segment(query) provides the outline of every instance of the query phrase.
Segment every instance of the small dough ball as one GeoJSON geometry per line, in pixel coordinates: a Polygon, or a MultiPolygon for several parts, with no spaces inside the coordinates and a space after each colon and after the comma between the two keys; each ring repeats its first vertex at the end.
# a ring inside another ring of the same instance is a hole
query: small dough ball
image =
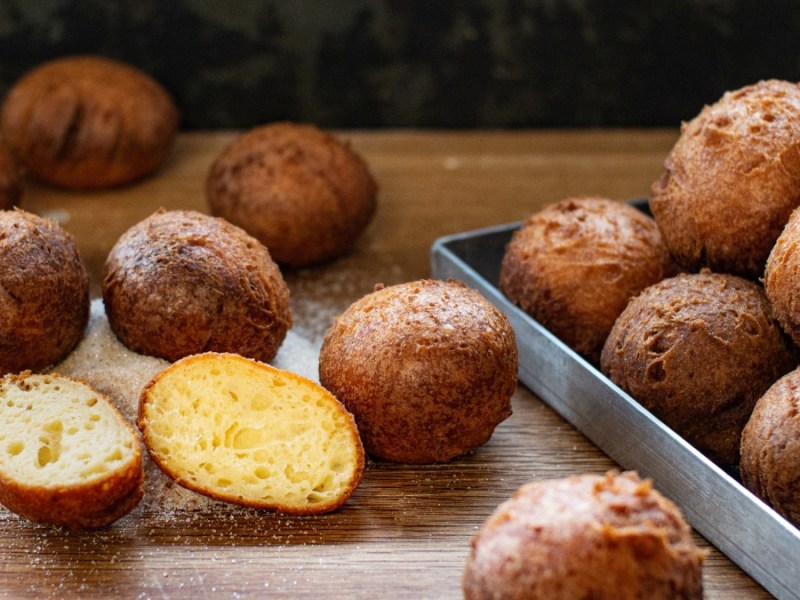
{"type": "Polygon", "coordinates": [[[0,143],[0,210],[6,210],[18,205],[23,192],[24,184],[24,177],[21,169],[4,144],[0,143]]]}
{"type": "Polygon", "coordinates": [[[772,305],[778,320],[796,344],[800,345],[800,251],[797,246],[800,241],[800,209],[793,211],[784,229],[778,238],[768,258],[763,280],[765,291],[772,305]]]}
{"type": "Polygon", "coordinates": [[[697,117],[682,126],[681,135],[666,160],[662,175],[651,187],[650,207],[667,246],[679,264],[689,271],[697,271],[702,267],[752,278],[760,277],[771,249],[793,209],[800,203],[800,86],[786,81],[768,80],[727,93],[716,103],[705,107],[697,117]]]}
{"type": "Polygon", "coordinates": [[[796,526],[800,528],[800,369],[795,369],[780,379],[759,399],[742,435],[740,473],[744,485],[796,526]]]}
{"type": "Polygon", "coordinates": [[[630,299],[646,287],[676,273],[676,268],[660,237],[656,224],[651,218],[632,206],[603,198],[588,197],[567,199],[550,205],[530,216],[514,234],[505,251],[501,267],[500,288],[510,299],[581,355],[597,364],[605,340],[615,321],[630,299]]]}
{"type": "Polygon", "coordinates": [[[524,485],[490,516],[473,539],[462,582],[465,599],[571,600],[581,598],[597,600],[660,599],[703,599],[702,570],[705,553],[696,547],[689,527],[677,506],[632,472],[619,474],[611,472],[603,476],[588,475],[540,481],[524,485]]]}
{"type": "Polygon", "coordinates": [[[178,127],[178,112],[170,96],[159,83],[135,67],[102,57],[86,55],[61,58],[47,62],[31,70],[14,84],[3,103],[0,118],[3,134],[14,153],[32,175],[48,183],[71,189],[100,189],[129,183],[150,173],[162,163],[172,146],[178,127]]]}
{"type": "Polygon", "coordinates": [[[276,263],[292,266],[301,266],[330,260],[345,253],[370,222],[376,209],[376,185],[365,163],[349,146],[314,126],[284,122],[257,127],[237,137],[213,163],[207,178],[207,197],[211,212],[243,228],[267,246],[276,263]]]}
{"type": "Polygon", "coordinates": [[[24,370],[38,371],[63,359],[81,339],[88,321],[90,308],[88,275],[73,238],[58,224],[30,213],[17,209],[0,212],[0,374],[18,373],[24,370]]]}
{"type": "Polygon", "coordinates": [[[116,243],[106,260],[103,284],[103,299],[110,326],[122,343],[133,351],[174,361],[187,355],[210,351],[235,353],[264,362],[273,359],[292,322],[289,305],[289,292],[281,273],[264,246],[240,229],[223,220],[192,211],[166,211],[162,209],[129,229],[116,243]]]}
{"type": "Polygon", "coordinates": [[[375,291],[354,302],[335,322],[325,337],[319,359],[320,381],[354,414],[366,451],[373,456],[398,462],[419,464],[445,462],[480,446],[489,440],[496,426],[511,414],[510,400],[516,388],[518,359],[514,333],[506,317],[475,291],[456,281],[421,280],[387,287],[377,286],[375,291]]]}
{"type": "Polygon", "coordinates": [[[608,377],[689,442],[722,466],[729,467],[738,464],[740,436],[756,402],[775,381],[797,365],[797,353],[775,319],[763,289],[755,283],[736,276],[705,271],[698,274],[682,274],[648,288],[630,302],[618,319],[603,349],[600,368],[608,377]]]}

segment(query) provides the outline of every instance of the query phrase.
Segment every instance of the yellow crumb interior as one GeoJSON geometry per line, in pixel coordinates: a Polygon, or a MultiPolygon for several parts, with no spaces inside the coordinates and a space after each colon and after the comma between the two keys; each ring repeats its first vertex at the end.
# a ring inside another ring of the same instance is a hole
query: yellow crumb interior
{"type": "Polygon", "coordinates": [[[327,391],[310,381],[271,367],[228,355],[205,355],[177,363],[163,372],[149,390],[143,408],[144,436],[150,452],[175,476],[189,487],[216,497],[258,506],[310,507],[332,503],[351,487],[358,472],[360,446],[349,416],[327,391]]]}
{"type": "Polygon", "coordinates": [[[93,480],[115,471],[134,458],[137,440],[133,431],[126,425],[117,411],[108,401],[88,386],[72,380],[45,375],[32,375],[20,380],[6,379],[0,385],[0,469],[6,476],[29,485],[48,486],[72,485],[93,480]]]}

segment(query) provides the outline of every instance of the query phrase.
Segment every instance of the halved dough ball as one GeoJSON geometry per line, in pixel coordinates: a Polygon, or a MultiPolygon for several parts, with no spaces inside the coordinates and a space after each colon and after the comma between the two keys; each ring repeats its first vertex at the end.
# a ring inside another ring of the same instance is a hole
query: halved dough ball
{"type": "Polygon", "coordinates": [[[216,499],[247,506],[294,514],[312,514],[328,512],[340,507],[351,495],[359,484],[364,466],[364,452],[353,418],[335,397],[319,385],[298,375],[232,354],[205,353],[182,359],[160,373],[146,386],[141,395],[138,422],[151,458],[168,475],[187,488],[216,499]]]}

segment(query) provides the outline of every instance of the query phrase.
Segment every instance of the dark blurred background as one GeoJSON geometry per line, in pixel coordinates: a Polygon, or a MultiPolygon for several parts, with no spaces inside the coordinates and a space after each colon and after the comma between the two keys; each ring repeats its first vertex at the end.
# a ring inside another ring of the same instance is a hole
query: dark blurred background
{"type": "Polygon", "coordinates": [[[641,127],[678,125],[726,91],[766,78],[800,79],[800,2],[748,0],[605,1],[593,0],[272,0],[0,0],[0,93],[4,93],[23,72],[49,58],[78,53],[97,53],[129,62],[151,74],[171,92],[183,113],[183,129],[246,128],[282,118],[338,128],[414,127],[421,128],[641,127]]]}

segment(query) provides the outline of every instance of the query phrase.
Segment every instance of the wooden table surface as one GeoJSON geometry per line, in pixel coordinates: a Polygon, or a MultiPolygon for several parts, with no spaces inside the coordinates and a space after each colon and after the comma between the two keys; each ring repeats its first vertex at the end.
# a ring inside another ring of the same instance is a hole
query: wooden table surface
{"type": "MultiPolygon", "coordinates": [[[[447,465],[416,467],[369,461],[361,487],[339,512],[318,517],[288,517],[209,502],[187,502],[186,494],[147,499],[132,513],[100,532],[77,533],[31,524],[0,508],[0,593],[2,597],[245,598],[277,597],[384,598],[460,598],[460,580],[471,536],[493,509],[524,482],[576,474],[605,472],[616,464],[521,385],[513,398],[514,415],[501,425],[486,446],[447,465]]],[[[394,131],[336,132],[364,156],[380,186],[377,216],[351,254],[321,267],[283,272],[292,292],[296,334],[318,345],[332,318],[378,283],[392,284],[430,276],[429,251],[434,240],[442,235],[519,220],[542,205],[571,195],[602,195],[619,200],[646,195],[677,135],[677,130],[654,131],[435,132],[394,131]]],[[[124,189],[97,193],[70,193],[30,183],[22,207],[60,220],[75,237],[91,275],[92,293],[97,296],[103,260],[120,233],[160,207],[206,210],[203,179],[210,164],[235,132],[181,134],[169,160],[154,177],[124,189]]],[[[767,598],[767,592],[698,535],[698,542],[711,550],[703,573],[707,599],[767,598]]],[[[148,477],[164,477],[149,468],[148,477]]]]}

